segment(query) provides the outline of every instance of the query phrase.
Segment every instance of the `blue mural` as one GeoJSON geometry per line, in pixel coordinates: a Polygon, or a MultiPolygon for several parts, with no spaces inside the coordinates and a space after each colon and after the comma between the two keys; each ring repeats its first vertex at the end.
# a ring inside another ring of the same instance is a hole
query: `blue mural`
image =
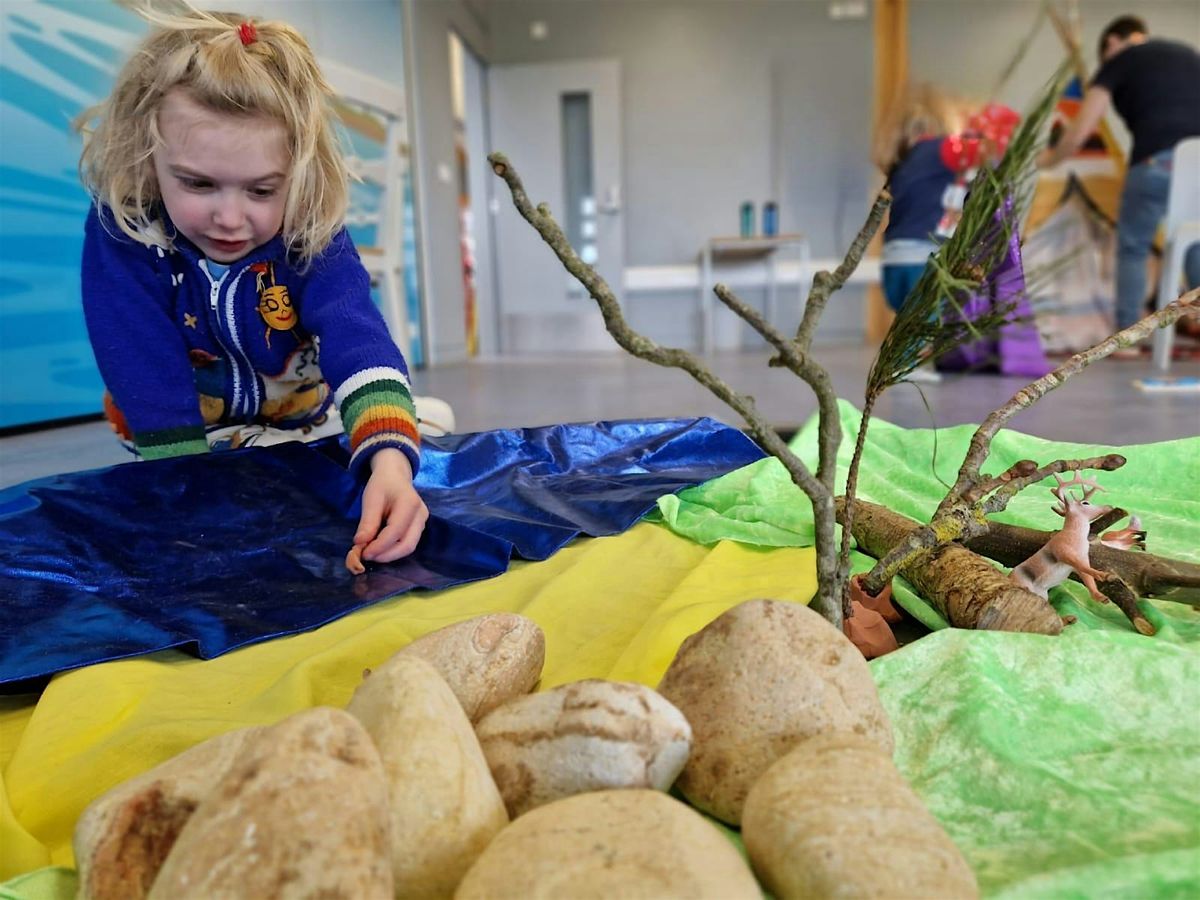
{"type": "Polygon", "coordinates": [[[80,309],[78,285],[83,223],[89,200],[76,175],[80,144],[70,121],[105,95],[122,56],[144,29],[135,15],[108,3],[28,2],[4,5],[0,31],[0,197],[0,427],[98,412],[103,387],[95,368],[80,309]],[[88,13],[103,10],[100,18],[88,13]]]}
{"type": "MultiPolygon", "coordinates": [[[[120,64],[146,30],[143,20],[110,0],[25,0],[0,4],[0,210],[0,429],[100,412],[103,388],[88,341],[79,300],[79,273],[84,221],[90,201],[76,174],[81,141],[71,126],[73,118],[106,96],[120,64]]],[[[411,322],[419,322],[420,303],[415,276],[415,246],[406,227],[406,278],[411,322]]],[[[351,197],[354,208],[370,211],[378,207],[378,190],[355,184],[351,197]]],[[[353,150],[368,159],[384,150],[359,137],[353,150]]],[[[355,238],[370,244],[373,228],[355,234],[355,238]]],[[[411,364],[421,365],[420,346],[416,346],[411,364]]],[[[406,208],[405,220],[411,228],[412,214],[406,208]]]]}

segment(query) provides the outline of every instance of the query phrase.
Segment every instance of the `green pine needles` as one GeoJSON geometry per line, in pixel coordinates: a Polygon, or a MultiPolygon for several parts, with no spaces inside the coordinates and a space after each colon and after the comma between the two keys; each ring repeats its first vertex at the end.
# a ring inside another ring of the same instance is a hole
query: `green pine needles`
{"type": "Polygon", "coordinates": [[[963,314],[963,304],[1005,257],[1016,225],[1026,212],[1035,180],[1034,158],[1042,145],[1041,134],[1069,77],[1069,65],[1064,63],[1046,88],[1035,108],[1024,118],[996,169],[983,166],[972,181],[956,231],[931,257],[923,275],[899,311],[876,356],[867,381],[866,400],[869,404],[889,387],[905,379],[920,364],[966,342],[994,333],[1010,319],[1016,300],[991,308],[968,321],[963,314]]]}

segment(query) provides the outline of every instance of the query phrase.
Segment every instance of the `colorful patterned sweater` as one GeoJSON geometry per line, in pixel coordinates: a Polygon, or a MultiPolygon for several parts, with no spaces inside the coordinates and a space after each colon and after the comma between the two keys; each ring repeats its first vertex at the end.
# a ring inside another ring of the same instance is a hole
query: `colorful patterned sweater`
{"type": "MultiPolygon", "coordinates": [[[[296,270],[279,236],[235,263],[219,278],[210,277],[207,260],[182,234],[175,237],[173,250],[142,245],[121,233],[105,209],[102,216],[94,206],[87,219],[81,272],[84,314],[99,369],[111,397],[105,407],[115,428],[133,440],[139,453],[148,459],[207,451],[205,427],[255,422],[296,429],[322,421],[332,401],[338,406],[352,448],[351,469],[358,473],[377,449],[394,446],[407,454],[415,475],[419,464],[419,441],[407,367],[369,293],[369,278],[344,228],[304,272],[296,270]]],[[[164,212],[164,228],[174,231],[164,212]]]]}

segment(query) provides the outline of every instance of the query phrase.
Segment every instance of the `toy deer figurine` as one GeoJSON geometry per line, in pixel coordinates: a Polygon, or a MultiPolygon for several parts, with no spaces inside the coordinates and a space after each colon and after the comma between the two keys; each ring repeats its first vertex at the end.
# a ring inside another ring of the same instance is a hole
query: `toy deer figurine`
{"type": "Polygon", "coordinates": [[[1013,569],[1009,576],[1011,581],[1044,598],[1050,589],[1067,580],[1074,571],[1096,601],[1108,603],[1108,599],[1097,588],[1096,579],[1107,580],[1108,573],[1091,567],[1089,555],[1089,526],[1091,521],[1111,511],[1112,506],[1092,505],[1089,499],[1100,488],[1093,479],[1076,478],[1068,483],[1055,475],[1058,485],[1050,490],[1058,500],[1052,509],[1065,519],[1063,526],[1039,551],[1013,569]],[[1083,486],[1083,496],[1077,500],[1068,489],[1076,485],[1083,486]]]}

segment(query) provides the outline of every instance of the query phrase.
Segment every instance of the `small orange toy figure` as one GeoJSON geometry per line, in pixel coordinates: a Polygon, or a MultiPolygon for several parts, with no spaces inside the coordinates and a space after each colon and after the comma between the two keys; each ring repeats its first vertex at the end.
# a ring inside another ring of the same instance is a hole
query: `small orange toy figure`
{"type": "Polygon", "coordinates": [[[362,553],[364,545],[356,543],[347,554],[345,564],[348,571],[353,575],[359,575],[366,572],[366,568],[362,560],[362,553]]]}
{"type": "Polygon", "coordinates": [[[901,622],[902,616],[891,603],[892,588],[890,584],[874,598],[862,588],[860,574],[850,577],[849,590],[853,615],[843,621],[843,632],[867,659],[872,659],[898,649],[898,643],[889,625],[901,622]]]}

